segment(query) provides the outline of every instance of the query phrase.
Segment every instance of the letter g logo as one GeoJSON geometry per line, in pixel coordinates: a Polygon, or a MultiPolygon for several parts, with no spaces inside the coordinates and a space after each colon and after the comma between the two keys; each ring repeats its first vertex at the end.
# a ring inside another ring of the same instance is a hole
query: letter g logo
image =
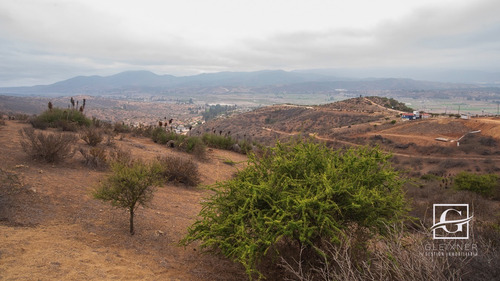
{"type": "Polygon", "coordinates": [[[468,204],[433,204],[433,221],[434,225],[430,228],[432,230],[434,239],[469,239],[469,223],[474,216],[469,216],[469,208],[468,204]],[[440,213],[439,220],[436,219],[440,213]]]}

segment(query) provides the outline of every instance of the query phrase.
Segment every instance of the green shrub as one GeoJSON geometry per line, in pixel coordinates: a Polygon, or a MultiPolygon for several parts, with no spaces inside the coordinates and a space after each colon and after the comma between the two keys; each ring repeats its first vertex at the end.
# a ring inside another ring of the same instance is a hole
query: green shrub
{"type": "Polygon", "coordinates": [[[185,136],[176,134],[177,133],[172,132],[168,132],[164,129],[160,127],[156,127],[158,128],[153,129],[151,133],[151,137],[152,139],[155,143],[164,144],[171,140],[176,141],[176,147],[185,136]]]}
{"type": "Polygon", "coordinates": [[[54,127],[59,128],[63,131],[72,132],[77,132],[79,128],[79,126],[77,123],[64,120],[57,120],[53,126],[54,127]]]}
{"type": "Polygon", "coordinates": [[[242,264],[250,277],[262,274],[256,269],[259,262],[269,249],[281,241],[295,241],[321,253],[320,241],[324,240],[338,242],[342,232],[356,228],[373,233],[384,228],[386,224],[402,220],[406,215],[406,205],[402,188],[404,182],[390,166],[388,160],[390,156],[381,152],[378,148],[361,147],[344,151],[333,151],[321,145],[308,141],[286,144],[277,143],[276,147],[267,149],[260,159],[250,154],[248,166],[229,181],[217,183],[210,189],[215,193],[203,203],[200,219],[189,228],[188,235],[180,242],[185,245],[196,240],[201,240],[203,248],[218,250],[227,257],[242,264]]]}
{"type": "Polygon", "coordinates": [[[201,159],[205,159],[206,157],[206,147],[202,140],[198,137],[187,137],[185,140],[185,151],[191,154],[193,154],[196,158],[201,159]]]}
{"type": "Polygon", "coordinates": [[[114,132],[121,133],[130,133],[132,129],[131,128],[131,127],[127,125],[122,122],[122,123],[117,122],[113,124],[113,128],[114,132]]]}
{"type": "Polygon", "coordinates": [[[423,175],[419,178],[426,181],[432,181],[441,180],[441,177],[436,176],[435,174],[428,173],[423,175]]]}
{"type": "Polygon", "coordinates": [[[482,175],[465,172],[459,172],[455,177],[454,183],[454,187],[459,190],[466,190],[474,192],[487,197],[490,197],[494,195],[495,188],[498,186],[498,175],[494,174],[486,174],[482,175]]]}
{"type": "Polygon", "coordinates": [[[49,127],[57,127],[61,128],[61,124],[68,123],[73,123],[79,126],[88,126],[93,122],[86,117],[83,113],[77,110],[73,110],[69,109],[65,110],[60,108],[54,108],[51,110],[47,110],[42,113],[35,118],[36,122],[43,123],[47,123],[49,127]]]}
{"type": "Polygon", "coordinates": [[[253,146],[251,142],[245,140],[238,142],[230,136],[224,136],[213,134],[204,134],[202,137],[202,141],[209,147],[220,149],[228,150],[232,150],[234,145],[238,144],[241,150],[241,153],[246,154],[252,151],[253,146]]]}
{"type": "Polygon", "coordinates": [[[180,150],[194,155],[200,159],[204,159],[206,155],[206,149],[205,145],[202,140],[198,137],[182,135],[172,132],[168,132],[163,129],[159,127],[152,130],[151,137],[154,142],[161,144],[166,144],[170,141],[174,141],[174,147],[180,150]]]}
{"type": "Polygon", "coordinates": [[[234,140],[229,136],[224,136],[213,134],[204,134],[202,137],[202,141],[208,146],[214,148],[229,150],[233,147],[232,146],[237,142],[234,140]]]}
{"type": "Polygon", "coordinates": [[[72,146],[76,141],[77,139],[74,135],[65,133],[51,133],[37,132],[32,128],[25,128],[19,131],[21,138],[20,143],[23,149],[27,154],[36,159],[41,159],[47,162],[56,162],[72,156],[74,151],[73,151],[72,146]]]}
{"type": "Polygon", "coordinates": [[[154,127],[152,126],[140,126],[138,127],[133,127],[132,130],[132,134],[135,136],[141,136],[145,137],[150,138],[152,137],[152,133],[154,129],[154,127]]]}
{"type": "Polygon", "coordinates": [[[154,128],[151,133],[151,139],[156,143],[158,143],[161,137],[161,136],[165,136],[165,140],[166,138],[166,132],[163,128],[157,127],[158,128],[154,128]]]}
{"type": "Polygon", "coordinates": [[[43,130],[47,129],[49,127],[49,123],[46,122],[38,119],[39,118],[33,118],[29,120],[29,123],[34,127],[32,128],[43,130]]]}

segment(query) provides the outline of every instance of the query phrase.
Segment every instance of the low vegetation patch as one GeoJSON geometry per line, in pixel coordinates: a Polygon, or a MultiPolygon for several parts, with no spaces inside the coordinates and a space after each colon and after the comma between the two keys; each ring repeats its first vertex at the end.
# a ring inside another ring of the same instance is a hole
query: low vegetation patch
{"type": "Polygon", "coordinates": [[[486,197],[490,197],[494,195],[495,190],[498,186],[498,175],[494,174],[482,174],[484,175],[469,173],[464,171],[459,173],[455,176],[454,187],[458,190],[466,190],[471,191],[477,193],[486,197]]]}
{"type": "Polygon", "coordinates": [[[27,154],[35,159],[40,159],[49,162],[57,162],[70,157],[74,154],[74,151],[72,145],[76,143],[77,137],[72,134],[66,133],[58,133],[38,132],[31,128],[25,128],[19,131],[21,138],[20,143],[23,149],[27,154]]]}
{"type": "Polygon", "coordinates": [[[171,147],[176,148],[182,151],[192,154],[199,159],[206,159],[206,147],[200,138],[192,136],[181,135],[174,132],[167,131],[159,126],[152,131],[151,136],[152,140],[157,143],[161,144],[165,144],[171,147]]]}
{"type": "Polygon", "coordinates": [[[227,150],[231,150],[236,152],[246,154],[253,150],[252,149],[253,144],[245,140],[241,141],[237,141],[237,140],[228,135],[226,136],[214,134],[210,134],[206,133],[201,138],[204,143],[209,147],[227,150]]]}
{"type": "Polygon", "coordinates": [[[72,109],[53,108],[45,111],[41,114],[35,117],[30,121],[34,128],[44,129],[48,127],[56,128],[60,128],[64,131],[75,131],[75,128],[82,126],[89,126],[93,122],[89,119],[80,111],[72,109]]]}

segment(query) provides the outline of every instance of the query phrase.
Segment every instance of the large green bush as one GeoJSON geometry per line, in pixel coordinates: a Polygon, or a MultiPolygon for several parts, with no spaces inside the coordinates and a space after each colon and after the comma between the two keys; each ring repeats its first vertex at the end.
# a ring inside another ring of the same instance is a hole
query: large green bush
{"type": "Polygon", "coordinates": [[[498,175],[494,174],[486,174],[482,175],[465,172],[464,171],[459,173],[455,176],[454,187],[459,190],[465,190],[472,191],[487,197],[490,197],[494,195],[495,188],[498,186],[498,175]]]}
{"type": "Polygon", "coordinates": [[[86,117],[83,113],[77,110],[69,109],[53,108],[48,110],[47,110],[42,113],[35,118],[32,122],[33,125],[45,124],[50,127],[62,127],[62,124],[69,123],[75,124],[79,126],[88,126],[93,122],[86,117]]]}
{"type": "Polygon", "coordinates": [[[249,276],[261,276],[256,266],[271,247],[281,240],[297,242],[321,253],[320,241],[325,240],[336,242],[345,230],[354,228],[363,229],[375,233],[385,225],[405,218],[406,210],[402,186],[404,182],[390,166],[388,160],[391,156],[381,152],[378,148],[361,147],[344,151],[335,151],[308,141],[286,144],[277,143],[276,147],[268,149],[260,159],[251,154],[248,166],[229,181],[218,183],[210,189],[215,193],[203,203],[200,219],[191,226],[187,236],[180,242],[185,245],[196,240],[201,240],[203,248],[218,250],[231,259],[244,265],[249,276]]]}

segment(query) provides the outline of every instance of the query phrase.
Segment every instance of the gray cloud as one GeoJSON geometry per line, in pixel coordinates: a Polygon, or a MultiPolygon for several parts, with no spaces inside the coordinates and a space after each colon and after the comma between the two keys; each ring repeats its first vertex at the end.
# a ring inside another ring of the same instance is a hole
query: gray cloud
{"type": "Polygon", "coordinates": [[[309,68],[354,67],[439,67],[499,70],[500,60],[500,5],[494,0],[458,3],[454,6],[436,6],[419,9],[404,17],[362,28],[332,27],[328,30],[306,30],[278,33],[257,38],[243,36],[239,39],[229,40],[223,44],[206,44],[204,40],[193,41],[181,31],[141,29],[141,22],[128,22],[117,14],[104,13],[89,5],[56,1],[23,1],[24,6],[11,4],[6,1],[0,4],[0,87],[27,84],[48,83],[78,75],[109,74],[132,69],[146,69],[161,73],[184,75],[205,72],[233,70],[238,71],[282,68],[287,70],[309,68]]]}

